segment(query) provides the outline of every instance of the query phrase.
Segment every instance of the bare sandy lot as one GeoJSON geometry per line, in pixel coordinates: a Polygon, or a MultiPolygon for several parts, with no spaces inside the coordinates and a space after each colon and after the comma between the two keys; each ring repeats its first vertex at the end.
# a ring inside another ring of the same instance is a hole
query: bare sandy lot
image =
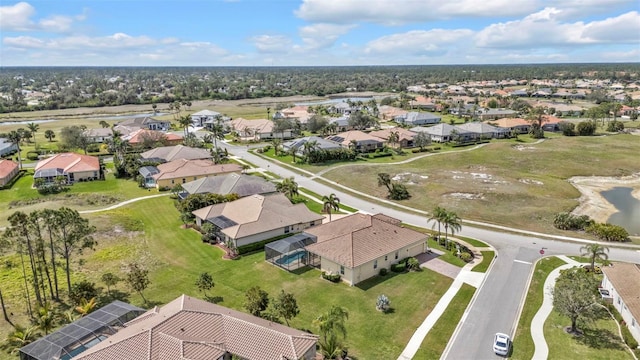
{"type": "Polygon", "coordinates": [[[606,222],[610,216],[618,211],[615,207],[604,198],[600,193],[613,188],[622,186],[633,188],[632,195],[636,198],[640,199],[640,172],[630,176],[620,177],[573,177],[569,179],[569,182],[580,191],[581,195],[580,200],[580,205],[573,210],[573,213],[577,215],[587,215],[598,222],[606,222]]]}

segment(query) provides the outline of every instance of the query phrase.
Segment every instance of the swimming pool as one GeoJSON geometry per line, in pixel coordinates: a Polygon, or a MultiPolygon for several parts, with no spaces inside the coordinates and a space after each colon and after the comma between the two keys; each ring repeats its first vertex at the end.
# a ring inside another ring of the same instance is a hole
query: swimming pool
{"type": "Polygon", "coordinates": [[[287,254],[277,260],[276,261],[277,264],[282,265],[288,265],[294,262],[301,261],[301,262],[305,261],[303,260],[306,256],[306,251],[298,251],[296,252],[287,254]]]}

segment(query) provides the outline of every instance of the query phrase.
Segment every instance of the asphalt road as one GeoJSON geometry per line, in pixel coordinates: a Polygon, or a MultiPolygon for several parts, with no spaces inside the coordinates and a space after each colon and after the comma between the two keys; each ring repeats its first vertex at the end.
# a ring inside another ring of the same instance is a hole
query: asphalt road
{"type": "MultiPolygon", "coordinates": [[[[529,278],[536,260],[542,257],[540,250],[544,249],[546,255],[579,255],[581,244],[521,235],[463,225],[460,235],[479,239],[492,245],[497,251],[497,257],[485,280],[464,316],[460,325],[441,358],[458,360],[475,359],[495,359],[500,358],[492,352],[493,335],[498,331],[514,335],[521,305],[527,290],[529,278]]],[[[428,223],[427,216],[401,211],[362,199],[340,190],[339,186],[328,186],[313,180],[310,176],[303,176],[248,152],[248,148],[223,144],[230,152],[260,167],[284,177],[294,177],[299,186],[309,189],[319,194],[335,193],[343,203],[369,213],[382,213],[399,219],[406,223],[430,228],[432,224],[428,223]]],[[[609,259],[640,263],[640,251],[635,249],[610,248],[609,259]]]]}

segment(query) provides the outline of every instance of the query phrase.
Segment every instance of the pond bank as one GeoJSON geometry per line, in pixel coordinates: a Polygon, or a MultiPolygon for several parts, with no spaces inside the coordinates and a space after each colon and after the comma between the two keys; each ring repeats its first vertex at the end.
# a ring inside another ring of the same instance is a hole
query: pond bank
{"type": "Polygon", "coordinates": [[[628,187],[633,189],[631,195],[640,200],[640,172],[629,176],[617,177],[601,177],[597,176],[587,177],[572,177],[568,181],[581,192],[581,196],[579,200],[580,204],[571,212],[576,215],[586,215],[598,222],[607,222],[611,215],[619,211],[617,208],[603,197],[601,192],[610,190],[616,187],[628,187]]]}

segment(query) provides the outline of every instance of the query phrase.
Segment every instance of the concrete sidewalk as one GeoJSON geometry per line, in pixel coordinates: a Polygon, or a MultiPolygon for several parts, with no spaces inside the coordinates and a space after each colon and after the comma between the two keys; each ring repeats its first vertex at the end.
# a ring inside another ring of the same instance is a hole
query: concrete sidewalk
{"type": "Polygon", "coordinates": [[[543,302],[540,308],[532,320],[530,328],[531,335],[533,339],[535,350],[532,360],[547,360],[549,351],[544,334],[544,323],[553,310],[553,298],[552,294],[556,280],[560,274],[560,271],[566,269],[581,265],[581,263],[562,255],[557,257],[568,263],[555,269],[550,273],[545,281],[543,292],[544,293],[543,302]]]}
{"type": "Polygon", "coordinates": [[[405,360],[412,359],[420,347],[425,337],[445,311],[448,306],[463,284],[466,283],[477,288],[482,282],[486,273],[476,273],[469,271],[477,264],[473,263],[469,263],[462,268],[458,274],[450,287],[440,299],[433,309],[414,333],[407,345],[397,360],[405,360]]]}

